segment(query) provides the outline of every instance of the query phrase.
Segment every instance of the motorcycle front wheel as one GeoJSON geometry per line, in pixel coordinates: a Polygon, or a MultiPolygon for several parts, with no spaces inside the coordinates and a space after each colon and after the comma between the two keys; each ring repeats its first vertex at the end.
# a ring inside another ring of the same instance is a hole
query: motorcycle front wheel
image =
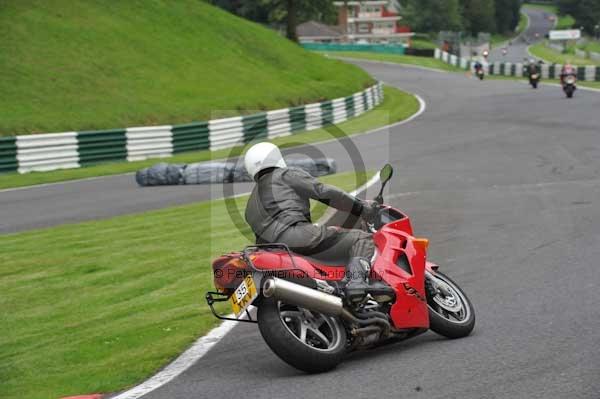
{"type": "Polygon", "coordinates": [[[443,336],[450,338],[460,338],[469,335],[473,329],[475,324],[475,315],[473,306],[469,299],[459,286],[447,276],[439,272],[428,274],[427,278],[432,279],[436,290],[435,296],[427,292],[427,299],[429,311],[430,329],[443,336]]]}
{"type": "Polygon", "coordinates": [[[339,319],[292,305],[286,304],[272,298],[266,298],[260,303],[257,316],[260,333],[267,344],[274,353],[285,362],[298,369],[308,373],[319,373],[333,369],[342,361],[346,351],[347,334],[343,325],[339,319]]]}

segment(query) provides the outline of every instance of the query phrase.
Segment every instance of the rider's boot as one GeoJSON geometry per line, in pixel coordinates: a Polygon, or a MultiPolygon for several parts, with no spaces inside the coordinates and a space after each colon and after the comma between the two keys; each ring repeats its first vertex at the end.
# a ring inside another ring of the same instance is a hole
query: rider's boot
{"type": "Polygon", "coordinates": [[[370,263],[367,259],[360,257],[352,257],[347,267],[347,277],[349,280],[345,287],[345,292],[347,300],[351,303],[355,302],[359,302],[366,296],[368,285],[366,281],[367,271],[370,267],[370,263]]]}

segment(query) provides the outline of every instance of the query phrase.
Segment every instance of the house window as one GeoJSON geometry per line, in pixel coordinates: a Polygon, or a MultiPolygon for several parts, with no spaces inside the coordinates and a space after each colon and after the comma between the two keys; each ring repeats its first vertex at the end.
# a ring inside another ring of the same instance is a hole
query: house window
{"type": "Polygon", "coordinates": [[[369,24],[367,23],[362,23],[358,25],[358,33],[369,33],[370,29],[369,28],[369,24]]]}

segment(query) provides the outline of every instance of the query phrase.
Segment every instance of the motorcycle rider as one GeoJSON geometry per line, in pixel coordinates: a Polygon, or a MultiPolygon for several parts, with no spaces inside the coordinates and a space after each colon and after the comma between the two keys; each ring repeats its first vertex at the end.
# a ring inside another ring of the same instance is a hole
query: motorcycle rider
{"type": "Polygon", "coordinates": [[[526,72],[529,79],[530,85],[532,81],[532,75],[537,74],[539,79],[540,70],[539,72],[539,64],[534,61],[536,60],[532,59],[530,60],[529,60],[525,67],[526,68],[526,72]]]}
{"type": "Polygon", "coordinates": [[[313,199],[340,210],[349,212],[356,216],[371,217],[377,214],[379,206],[374,202],[362,200],[352,196],[337,188],[320,182],[305,171],[294,168],[288,168],[278,147],[271,143],[264,142],[253,145],[246,153],[244,160],[246,170],[256,183],[248,201],[245,212],[245,218],[255,234],[257,243],[284,243],[294,252],[304,255],[330,259],[350,256],[350,260],[346,268],[347,283],[345,289],[346,298],[352,303],[363,299],[368,288],[376,288],[381,283],[367,284],[366,279],[375,248],[371,234],[361,230],[319,226],[312,224],[309,199],[313,199]]]}
{"type": "Polygon", "coordinates": [[[564,78],[570,75],[576,76],[577,74],[575,68],[568,62],[561,68],[560,79],[561,85],[564,85],[564,78]]]}

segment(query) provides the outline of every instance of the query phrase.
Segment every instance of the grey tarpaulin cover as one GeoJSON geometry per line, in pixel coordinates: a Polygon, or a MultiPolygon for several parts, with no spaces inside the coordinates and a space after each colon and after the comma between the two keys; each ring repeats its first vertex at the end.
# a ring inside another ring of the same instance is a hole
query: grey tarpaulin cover
{"type": "MultiPolygon", "coordinates": [[[[160,163],[148,168],[143,169],[137,172],[135,176],[136,182],[141,186],[177,185],[180,184],[206,184],[217,183],[248,182],[252,181],[242,164],[233,162],[221,161],[219,162],[209,162],[189,164],[188,165],[160,163]]],[[[287,166],[300,168],[315,176],[319,176],[336,173],[336,165],[335,160],[328,158],[315,159],[305,158],[295,158],[291,159],[286,159],[287,166]]]]}

